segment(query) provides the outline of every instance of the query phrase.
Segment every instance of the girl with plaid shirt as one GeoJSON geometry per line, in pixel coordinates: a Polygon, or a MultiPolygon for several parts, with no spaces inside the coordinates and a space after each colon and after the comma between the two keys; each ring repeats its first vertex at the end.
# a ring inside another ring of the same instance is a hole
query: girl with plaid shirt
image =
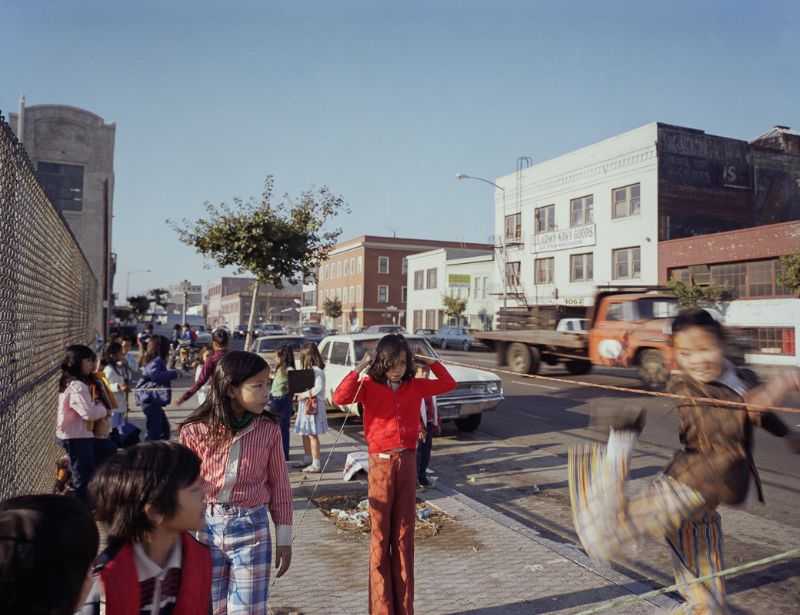
{"type": "Polygon", "coordinates": [[[268,512],[276,527],[276,564],[278,578],[288,571],[291,561],[292,499],[288,473],[283,453],[280,429],[273,416],[265,412],[270,390],[268,364],[256,354],[241,351],[229,351],[216,365],[207,400],[182,424],[179,440],[201,458],[201,480],[206,501],[205,528],[198,535],[199,540],[210,548],[212,556],[212,610],[215,615],[262,615],[266,613],[270,577],[271,545],[268,512]]]}

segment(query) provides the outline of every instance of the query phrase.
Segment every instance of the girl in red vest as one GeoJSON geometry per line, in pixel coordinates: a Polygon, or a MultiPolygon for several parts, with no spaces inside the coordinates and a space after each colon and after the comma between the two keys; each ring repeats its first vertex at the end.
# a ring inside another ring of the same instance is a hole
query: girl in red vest
{"type": "Polygon", "coordinates": [[[208,549],[196,541],[188,532],[200,530],[204,524],[205,506],[200,478],[200,459],[186,447],[172,441],[151,441],[130,448],[106,462],[90,482],[90,493],[96,506],[96,518],[107,525],[109,547],[95,559],[94,586],[79,615],[138,615],[145,612],[163,615],[192,615],[209,612],[211,593],[211,558],[208,549]]]}
{"type": "Polygon", "coordinates": [[[362,403],[364,427],[369,453],[369,509],[371,522],[369,612],[373,615],[413,615],[414,581],[413,563],[416,490],[416,448],[420,431],[420,407],[422,399],[453,390],[457,384],[445,368],[433,358],[413,354],[405,338],[397,333],[383,336],[377,346],[374,362],[367,353],[356,369],[348,374],[334,392],[334,404],[362,403]],[[414,378],[414,359],[431,366],[435,380],[414,378]],[[360,371],[368,367],[367,375],[359,380],[360,371]]]}

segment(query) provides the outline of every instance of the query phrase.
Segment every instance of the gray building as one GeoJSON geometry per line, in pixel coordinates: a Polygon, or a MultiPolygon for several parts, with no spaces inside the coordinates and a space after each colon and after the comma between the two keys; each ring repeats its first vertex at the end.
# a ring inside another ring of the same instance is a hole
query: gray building
{"type": "MultiPolygon", "coordinates": [[[[101,117],[84,109],[63,105],[38,105],[25,107],[23,98],[19,114],[10,114],[9,123],[23,144],[36,170],[37,177],[77,241],[87,260],[98,283],[97,324],[107,323],[112,310],[114,263],[111,252],[113,207],[115,123],[106,123],[101,117]]],[[[102,328],[99,333],[106,335],[102,328]]]]}

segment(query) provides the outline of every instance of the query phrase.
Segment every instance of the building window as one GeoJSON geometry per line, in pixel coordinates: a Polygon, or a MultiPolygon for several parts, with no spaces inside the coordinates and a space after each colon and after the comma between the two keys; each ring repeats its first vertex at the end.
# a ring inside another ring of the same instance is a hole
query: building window
{"type": "Polygon", "coordinates": [[[378,260],[378,274],[389,274],[389,257],[384,256],[380,256],[378,260]]]}
{"type": "Polygon", "coordinates": [[[389,289],[388,285],[378,285],[378,303],[388,303],[389,299],[389,289]]]}
{"type": "Polygon", "coordinates": [[[355,303],[356,299],[355,290],[354,286],[350,286],[349,289],[349,302],[351,303],[355,303]]]}
{"type": "Polygon", "coordinates": [[[615,189],[612,190],[612,218],[616,219],[640,214],[640,185],[639,183],[615,189]]]}
{"type": "Polygon", "coordinates": [[[401,289],[401,301],[403,304],[407,303],[407,286],[402,286],[401,289]]]}
{"type": "Polygon", "coordinates": [[[482,297],[482,299],[486,299],[487,297],[489,282],[489,278],[488,276],[483,278],[482,297]]]}
{"type": "Polygon", "coordinates": [[[535,284],[552,284],[554,281],[554,257],[549,258],[535,259],[535,284]]]}
{"type": "Polygon", "coordinates": [[[349,274],[349,261],[346,259],[345,258],[343,265],[343,270],[344,268],[343,274],[344,276],[348,276],[349,274]]]}
{"type": "Polygon", "coordinates": [[[505,238],[506,242],[519,242],[522,238],[522,234],[521,213],[514,214],[505,216],[505,238]]]}
{"type": "Polygon", "coordinates": [[[593,253],[588,253],[584,254],[576,254],[570,256],[570,260],[571,282],[584,282],[593,281],[593,253]]]}
{"type": "Polygon", "coordinates": [[[612,251],[612,265],[613,279],[636,279],[640,277],[641,273],[641,256],[639,247],[633,247],[614,250],[612,251]]]}
{"type": "Polygon", "coordinates": [[[45,192],[57,210],[62,211],[82,211],[84,167],[80,165],[74,165],[43,162],[38,162],[36,175],[43,187],[45,192]]]}
{"type": "Polygon", "coordinates": [[[363,260],[362,256],[359,255],[357,258],[357,271],[358,273],[362,273],[363,269],[363,260]]]}
{"type": "Polygon", "coordinates": [[[350,272],[351,276],[356,274],[355,263],[355,258],[351,256],[350,261],[350,272]]]}
{"type": "Polygon", "coordinates": [[[402,262],[402,275],[406,275],[408,271],[408,262],[406,257],[403,257],[402,262]]]}
{"type": "Polygon", "coordinates": [[[781,270],[780,260],[776,258],[763,260],[709,265],[697,265],[669,270],[669,279],[689,284],[706,285],[710,284],[727,289],[734,298],[755,298],[793,296],[792,289],[782,285],[778,280],[781,270]]]}
{"type": "Polygon", "coordinates": [[[414,290],[420,290],[424,288],[424,276],[425,272],[423,270],[419,270],[414,272],[414,290]]]}
{"type": "Polygon", "coordinates": [[[785,355],[794,356],[796,353],[796,348],[795,329],[787,327],[760,327],[749,329],[752,343],[751,348],[752,352],[759,354],[785,355]]]}
{"type": "Polygon", "coordinates": [[[473,295],[473,299],[477,299],[479,296],[479,289],[481,278],[475,276],[474,279],[473,295]]]}
{"type": "Polygon", "coordinates": [[[423,310],[413,310],[413,330],[415,331],[423,328],[423,320],[424,314],[423,310]]]}
{"type": "Polygon", "coordinates": [[[336,277],[338,278],[342,277],[343,271],[343,265],[342,261],[338,261],[336,265],[336,272],[337,270],[336,277]]]}
{"type": "Polygon", "coordinates": [[[437,329],[436,318],[436,310],[425,310],[425,328],[430,329],[437,329]]]}
{"type": "Polygon", "coordinates": [[[432,269],[427,269],[426,274],[426,288],[431,289],[437,288],[437,268],[430,268],[432,269]]]}
{"type": "Polygon", "coordinates": [[[357,291],[356,300],[359,304],[362,300],[362,287],[361,285],[357,285],[356,290],[357,291]]]}
{"type": "Polygon", "coordinates": [[[570,200],[570,219],[572,227],[586,225],[593,223],[593,195],[589,195],[570,200]]]}
{"type": "Polygon", "coordinates": [[[520,271],[521,265],[520,261],[506,263],[506,285],[509,287],[515,287],[520,286],[520,271]]]}
{"type": "Polygon", "coordinates": [[[555,229],[555,205],[547,205],[549,206],[540,207],[535,209],[535,232],[537,233],[550,231],[555,229]]]}

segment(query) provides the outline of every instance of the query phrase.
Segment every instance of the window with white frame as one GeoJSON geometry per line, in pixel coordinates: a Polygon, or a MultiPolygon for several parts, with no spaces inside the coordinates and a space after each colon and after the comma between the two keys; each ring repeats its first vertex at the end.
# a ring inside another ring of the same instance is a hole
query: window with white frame
{"type": "Polygon", "coordinates": [[[354,286],[350,286],[349,289],[349,302],[351,303],[355,303],[356,299],[355,290],[354,286]]]}
{"type": "Polygon", "coordinates": [[[550,231],[555,229],[555,205],[547,205],[549,206],[540,207],[535,209],[535,232],[537,233],[550,231]]]}
{"type": "Polygon", "coordinates": [[[378,288],[378,299],[377,299],[379,303],[388,303],[389,299],[389,285],[379,285],[378,288]]]}
{"type": "Polygon", "coordinates": [[[640,247],[630,247],[621,249],[613,250],[612,255],[612,265],[613,279],[638,279],[641,275],[641,258],[640,247]]]}
{"type": "Polygon", "coordinates": [[[401,301],[403,304],[407,303],[407,286],[402,286],[401,289],[401,301]]]}
{"type": "Polygon", "coordinates": [[[425,310],[425,328],[430,329],[437,329],[436,318],[436,314],[437,316],[436,310],[428,309],[430,310],[425,310]]]}
{"type": "Polygon", "coordinates": [[[584,282],[593,281],[593,253],[586,253],[582,254],[574,254],[570,256],[570,278],[571,282],[584,282]]]}
{"type": "Polygon", "coordinates": [[[617,219],[640,214],[640,184],[636,183],[628,186],[612,189],[612,218],[617,219]]]}
{"type": "Polygon", "coordinates": [[[343,269],[343,265],[342,261],[338,261],[336,265],[336,269],[337,273],[335,277],[340,278],[342,277],[343,269]]]}
{"type": "Polygon", "coordinates": [[[406,275],[408,271],[408,264],[407,257],[403,257],[402,262],[402,275],[406,275]]]}
{"type": "Polygon", "coordinates": [[[535,259],[535,280],[536,284],[552,284],[554,281],[554,257],[535,259]]]}
{"type": "Polygon", "coordinates": [[[515,261],[506,263],[506,285],[509,287],[513,287],[520,286],[520,279],[521,261],[515,261]]]}
{"type": "Polygon", "coordinates": [[[423,322],[424,314],[423,310],[413,310],[413,330],[415,331],[419,329],[423,328],[423,322]]]}
{"type": "Polygon", "coordinates": [[[491,279],[487,276],[483,278],[482,294],[481,299],[486,299],[487,297],[488,290],[489,284],[489,279],[491,279]]]}
{"type": "Polygon", "coordinates": [[[425,274],[424,270],[419,270],[414,272],[414,290],[420,290],[424,288],[424,282],[425,274]]]}
{"type": "Polygon", "coordinates": [[[479,297],[479,290],[481,278],[476,276],[474,276],[473,281],[474,279],[473,292],[473,298],[476,299],[479,297]]]}
{"type": "Polygon", "coordinates": [[[362,300],[362,287],[361,285],[357,285],[356,289],[357,293],[356,299],[359,304],[362,300]]]}
{"type": "Polygon", "coordinates": [[[506,242],[519,242],[522,238],[522,228],[521,213],[517,213],[505,216],[505,238],[506,242]]]}
{"type": "Polygon", "coordinates": [[[426,269],[426,289],[433,289],[437,288],[437,268],[426,269]]]}
{"type": "Polygon", "coordinates": [[[389,274],[389,257],[385,256],[379,256],[378,263],[378,274],[389,274]]]}
{"type": "Polygon", "coordinates": [[[346,258],[343,263],[343,275],[348,277],[349,273],[349,262],[346,258]]]}
{"type": "Polygon", "coordinates": [[[357,258],[357,273],[362,273],[363,269],[363,258],[360,254],[357,258]]]}
{"type": "Polygon", "coordinates": [[[350,274],[352,275],[356,274],[355,263],[355,258],[351,256],[350,261],[350,274]]]}
{"type": "Polygon", "coordinates": [[[591,224],[593,221],[593,194],[570,200],[570,222],[572,227],[591,224]]]}

